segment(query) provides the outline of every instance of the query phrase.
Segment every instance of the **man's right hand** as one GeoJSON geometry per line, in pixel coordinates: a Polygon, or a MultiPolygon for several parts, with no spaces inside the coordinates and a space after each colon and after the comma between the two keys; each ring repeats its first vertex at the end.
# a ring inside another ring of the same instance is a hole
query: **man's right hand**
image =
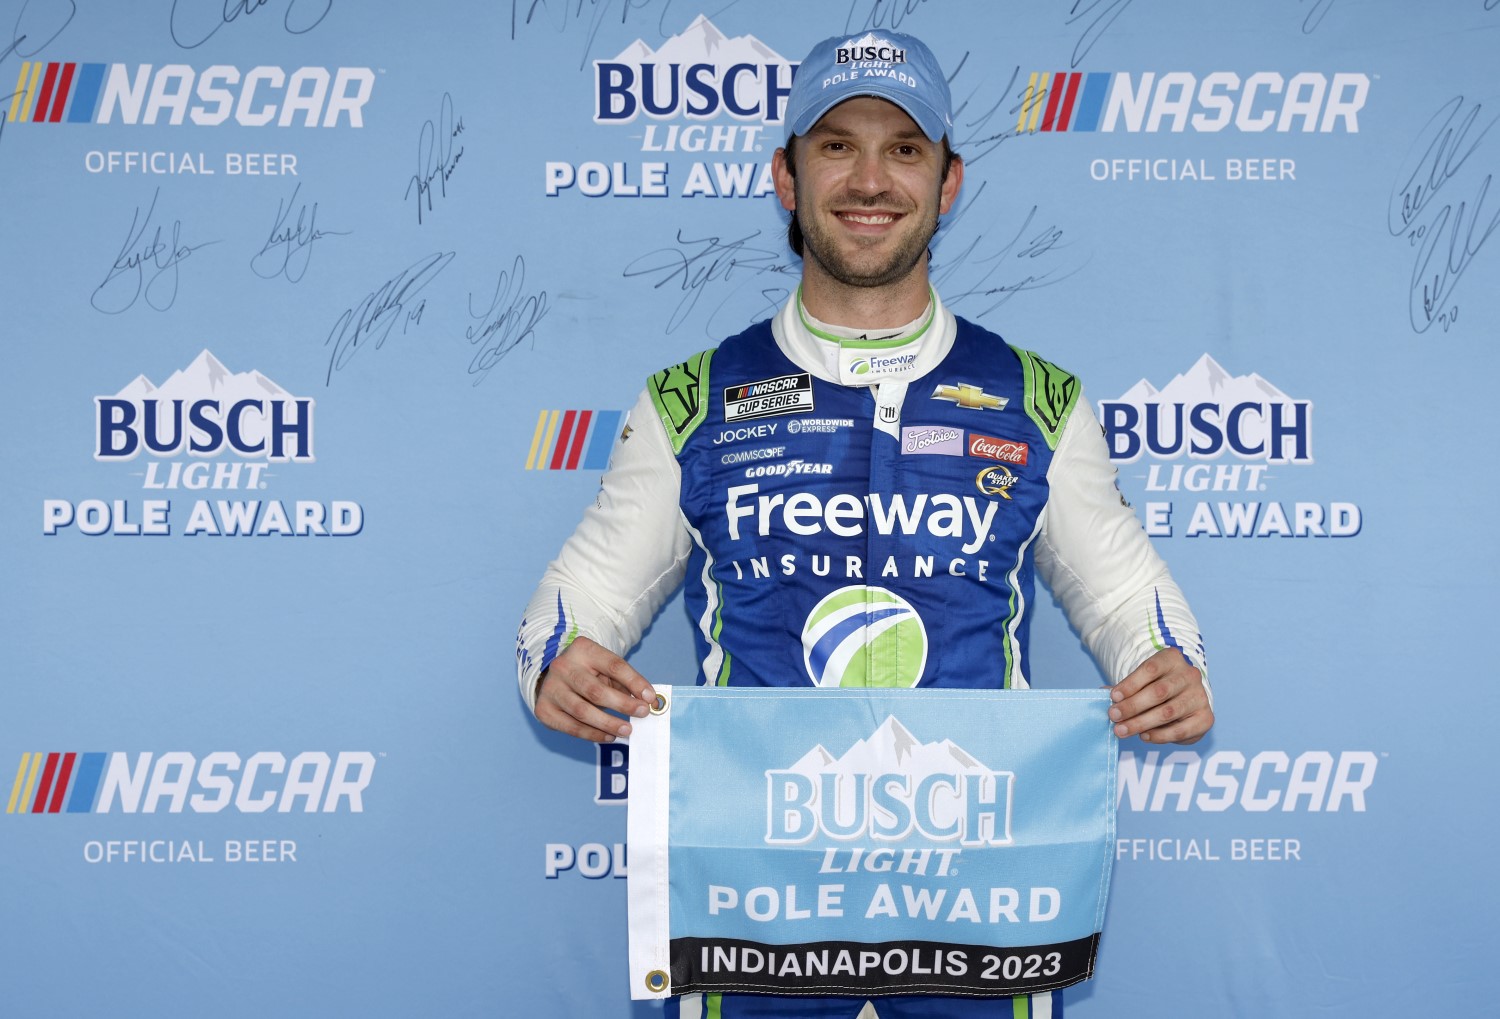
{"type": "Polygon", "coordinates": [[[629,717],[645,717],[657,695],[649,682],[620,657],[586,637],[578,636],[551,664],[540,680],[536,702],[536,718],[549,728],[593,742],[607,743],[630,734],[632,725],[610,712],[629,717]]]}

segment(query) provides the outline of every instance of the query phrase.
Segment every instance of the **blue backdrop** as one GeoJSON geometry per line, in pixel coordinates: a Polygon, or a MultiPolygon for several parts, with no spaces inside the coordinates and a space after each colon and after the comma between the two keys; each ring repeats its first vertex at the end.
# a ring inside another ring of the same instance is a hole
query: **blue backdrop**
{"type": "MultiPolygon", "coordinates": [[[[0,2],[0,180],[4,180],[0,534],[1,965],[7,1014],[652,1014],[627,1000],[622,758],[539,730],[515,695],[512,634],[532,586],[592,495],[609,443],[647,374],[771,313],[798,279],[767,176],[792,65],[819,37],[891,28],[923,35],[952,75],[966,190],[934,246],[934,280],[952,309],[1080,374],[1120,465],[1121,486],[1187,591],[1207,637],[1220,723],[1193,749],[1122,744],[1119,855],[1096,979],[1067,993],[1069,1016],[1482,1014],[1497,894],[1488,730],[1500,706],[1479,642],[1497,602],[1490,401],[1465,383],[1495,376],[1500,270],[1495,0],[1279,0],[1258,4],[1164,0],[721,2],[529,0],[411,5],[324,0],[110,5],[0,2]]],[[[1099,676],[1054,606],[1035,617],[1037,685],[1093,686],[1099,676]]],[[[674,602],[632,657],[646,675],[679,684],[692,675],[686,618],[674,602]]]]}

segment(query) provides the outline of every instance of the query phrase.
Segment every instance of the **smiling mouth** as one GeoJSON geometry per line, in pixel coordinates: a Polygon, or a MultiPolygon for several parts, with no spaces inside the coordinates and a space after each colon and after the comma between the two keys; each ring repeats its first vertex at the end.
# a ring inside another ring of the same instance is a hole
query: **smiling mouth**
{"type": "Polygon", "coordinates": [[[893,223],[899,218],[899,214],[893,213],[861,213],[849,211],[842,211],[834,214],[843,221],[864,225],[878,226],[893,223]]]}

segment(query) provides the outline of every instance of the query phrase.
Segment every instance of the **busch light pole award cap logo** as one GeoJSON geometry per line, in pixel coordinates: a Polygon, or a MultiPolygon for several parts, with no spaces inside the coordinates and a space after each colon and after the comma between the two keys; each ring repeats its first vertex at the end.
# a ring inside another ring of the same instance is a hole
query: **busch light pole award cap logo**
{"type": "Polygon", "coordinates": [[[871,32],[860,38],[834,37],[818,43],[798,67],[787,101],[784,117],[787,138],[807,133],[832,107],[853,97],[872,96],[894,103],[911,116],[927,138],[936,144],[952,131],[952,103],[948,82],[932,52],[918,39],[904,34],[871,32]]]}
{"type": "Polygon", "coordinates": [[[854,585],[839,589],[822,599],[809,614],[802,635],[805,665],[815,685],[822,687],[855,687],[908,688],[916,686],[925,669],[928,641],[923,621],[909,602],[884,588],[854,585]]]}

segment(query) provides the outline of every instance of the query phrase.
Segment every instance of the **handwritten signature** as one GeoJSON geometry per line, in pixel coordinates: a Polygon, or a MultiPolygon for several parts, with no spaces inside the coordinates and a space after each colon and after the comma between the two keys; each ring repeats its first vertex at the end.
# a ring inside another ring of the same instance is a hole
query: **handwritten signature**
{"type": "MultiPolygon", "coordinates": [[[[987,105],[973,99],[983,86],[975,86],[968,95],[958,101],[954,111],[955,134],[953,140],[954,147],[963,154],[966,165],[973,165],[1007,140],[1017,136],[1019,114],[1026,101],[1025,88],[1019,86],[1021,68],[1014,65],[1007,82],[995,100],[987,105]]],[[[950,79],[955,85],[959,82],[968,63],[970,54],[966,52],[955,67],[950,79]]]]}
{"type": "Polygon", "coordinates": [[[454,151],[455,139],[466,130],[461,116],[455,122],[452,95],[445,92],[442,98],[438,121],[427,120],[420,131],[417,149],[417,172],[410,177],[405,197],[410,198],[415,190],[417,201],[417,220],[420,225],[423,220],[423,198],[428,212],[433,210],[434,181],[440,194],[446,199],[446,185],[465,151],[461,145],[454,151]]]}
{"type": "Polygon", "coordinates": [[[885,28],[894,31],[898,30],[905,19],[933,0],[866,0],[867,6],[863,21],[857,21],[854,8],[859,4],[851,4],[851,9],[846,21],[844,31],[850,33],[871,29],[885,28]]]}
{"type": "Polygon", "coordinates": [[[76,3],[66,0],[33,4],[32,0],[24,0],[14,23],[11,43],[0,51],[0,62],[13,54],[26,58],[33,56],[54,40],[68,27],[77,11],[76,3]],[[34,6],[43,13],[32,14],[34,6]]]}
{"type": "MultiPolygon", "coordinates": [[[[44,2],[33,5],[32,0],[24,0],[13,26],[10,43],[0,50],[0,65],[13,54],[26,59],[35,55],[56,39],[71,22],[77,11],[76,3],[66,0],[62,2],[44,2]]],[[[8,106],[19,92],[0,94],[0,106],[8,106]]],[[[7,118],[0,117],[0,138],[3,138],[7,118]]]]}
{"type": "Polygon", "coordinates": [[[1500,227],[1500,210],[1484,208],[1493,176],[1478,169],[1461,174],[1499,117],[1481,121],[1482,104],[1467,105],[1460,95],[1442,105],[1419,132],[1400,171],[1387,210],[1387,228],[1394,237],[1404,237],[1416,252],[1408,295],[1409,318],[1413,328],[1419,335],[1438,322],[1446,332],[1456,322],[1458,309],[1452,298],[1459,280],[1487,239],[1500,227]],[[1440,203],[1439,194],[1462,174],[1463,179],[1451,186],[1455,189],[1472,188],[1466,198],[1440,203]]]}
{"type": "Polygon", "coordinates": [[[359,351],[370,346],[380,350],[399,321],[403,334],[414,325],[420,324],[426,301],[417,301],[417,296],[455,257],[454,251],[425,256],[395,275],[341,314],[324,343],[330,350],[325,385],[331,385],[332,374],[344,368],[359,351]]]}
{"type": "Polygon", "coordinates": [[[311,259],[313,244],[326,236],[346,236],[352,231],[324,231],[316,227],[318,204],[313,202],[310,212],[306,203],[299,206],[297,200],[300,189],[300,183],[295,186],[289,199],[279,202],[275,221],[264,245],[251,260],[251,269],[261,278],[270,279],[283,275],[291,283],[298,283],[305,275],[311,259]],[[295,223],[289,224],[294,207],[296,211],[295,223]]]}
{"type": "Polygon", "coordinates": [[[678,229],[675,245],[652,250],[632,260],[622,272],[625,278],[649,277],[655,290],[671,285],[683,294],[671,312],[665,332],[671,333],[679,327],[696,306],[706,287],[711,283],[730,280],[739,269],[741,277],[759,273],[791,273],[793,267],[782,260],[778,252],[750,246],[749,242],[760,235],[759,229],[738,239],[724,240],[718,237],[688,238],[678,229]]]}
{"type": "MultiPolygon", "coordinates": [[[[272,0],[220,0],[200,5],[192,0],[173,0],[169,18],[169,28],[172,39],[182,49],[197,48],[214,36],[219,30],[243,16],[253,15],[272,0]],[[183,13],[191,8],[193,13],[183,13]]],[[[290,0],[281,25],[287,33],[295,35],[305,34],[318,26],[330,12],[334,0],[290,0]]]]}
{"type": "MultiPolygon", "coordinates": [[[[1304,19],[1301,31],[1305,34],[1311,34],[1317,28],[1333,5],[1334,0],[1312,0],[1312,6],[1304,19]]],[[[1299,2],[1307,2],[1307,0],[1299,0],[1299,2]]]]}
{"type": "MultiPolygon", "coordinates": [[[[632,12],[644,10],[652,6],[656,0],[549,0],[511,0],[510,37],[514,42],[520,28],[543,23],[551,24],[559,34],[564,33],[575,25],[585,25],[586,37],[579,64],[580,71],[587,66],[597,37],[613,4],[618,3],[620,25],[626,24],[632,12]]],[[[666,0],[658,27],[664,22],[672,0],[666,0]]],[[[731,0],[725,7],[732,6],[735,0],[731,0]]]]}
{"type": "Polygon", "coordinates": [[[140,206],[135,208],[130,228],[122,245],[103,281],[93,291],[89,302],[95,309],[106,314],[120,314],[132,307],[143,294],[149,306],[158,311],[165,311],[172,307],[178,295],[180,280],[180,265],[196,251],[218,241],[209,241],[194,245],[182,243],[182,220],[173,220],[169,240],[163,237],[163,227],[158,225],[147,240],[160,191],[158,187],[143,217],[140,206]]]}
{"type": "Polygon", "coordinates": [[[469,295],[469,316],[479,324],[466,327],[465,337],[476,349],[468,369],[470,375],[475,376],[473,385],[478,386],[505,356],[528,339],[535,341],[535,328],[550,310],[547,292],[543,290],[529,295],[525,293],[526,262],[522,256],[517,255],[509,271],[502,270],[498,275],[493,293],[486,307],[476,311],[474,293],[469,295]]]}
{"type": "Polygon", "coordinates": [[[978,308],[968,313],[980,319],[1022,292],[1056,285],[1081,270],[1088,260],[1078,262],[1062,256],[1069,247],[1062,228],[1039,219],[1039,207],[1033,206],[1007,242],[997,249],[990,250],[981,231],[950,256],[945,247],[956,242],[961,233],[955,232],[964,219],[982,206],[986,181],[947,225],[934,254],[933,282],[950,308],[978,308]]]}
{"type": "Polygon", "coordinates": [[[1083,31],[1074,48],[1071,64],[1076,69],[1108,29],[1130,4],[1132,0],[1075,0],[1065,21],[1066,26],[1083,25],[1083,31]]]}

